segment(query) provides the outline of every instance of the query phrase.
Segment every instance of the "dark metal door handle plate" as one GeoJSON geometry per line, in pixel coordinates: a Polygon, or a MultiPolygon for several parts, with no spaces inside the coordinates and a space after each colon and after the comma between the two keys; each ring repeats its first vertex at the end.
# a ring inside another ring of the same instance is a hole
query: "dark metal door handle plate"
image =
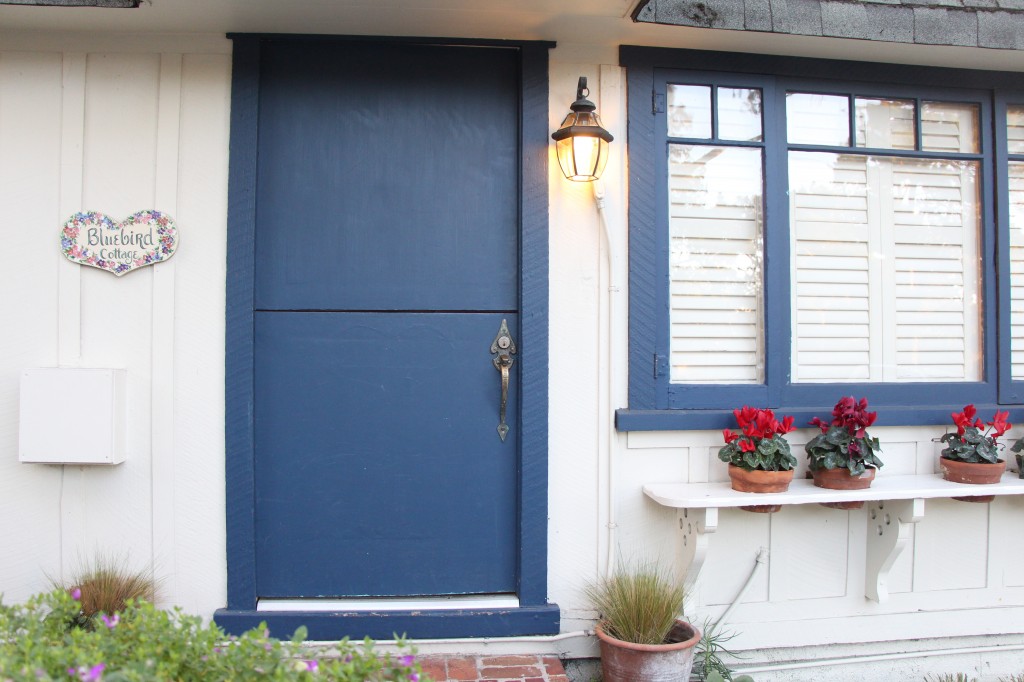
{"type": "Polygon", "coordinates": [[[506,422],[506,416],[510,369],[514,363],[514,359],[510,357],[518,352],[507,326],[507,321],[503,319],[496,337],[490,346],[490,351],[493,356],[492,362],[501,375],[501,397],[499,419],[497,430],[502,441],[506,438],[509,428],[506,422]]]}

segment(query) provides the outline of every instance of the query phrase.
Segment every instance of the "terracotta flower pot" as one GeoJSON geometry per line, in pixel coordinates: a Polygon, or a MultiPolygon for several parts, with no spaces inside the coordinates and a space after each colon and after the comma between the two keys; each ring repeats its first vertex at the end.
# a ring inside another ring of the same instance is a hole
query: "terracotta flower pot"
{"type": "Polygon", "coordinates": [[[636,644],[614,638],[603,631],[602,624],[598,624],[595,630],[600,642],[602,678],[605,682],[674,682],[689,680],[695,653],[694,647],[701,640],[701,634],[695,627],[684,621],[678,619],[663,644],[653,645],[636,644]]]}
{"type": "MultiPolygon", "coordinates": [[[[785,471],[777,471],[747,470],[730,464],[728,468],[732,489],[741,492],[764,493],[775,493],[787,491],[794,474],[793,470],[785,471]]],[[[781,510],[781,505],[752,505],[740,507],[741,509],[754,512],[765,513],[775,512],[781,510]]]]}
{"type": "MultiPolygon", "coordinates": [[[[958,483],[977,484],[995,484],[999,483],[1005,470],[1006,464],[1004,460],[999,460],[995,463],[969,463],[940,457],[940,466],[945,480],[958,483]]],[[[995,495],[987,495],[983,496],[972,496],[954,497],[953,499],[970,502],[990,502],[994,499],[995,495]]]]}
{"type": "MultiPolygon", "coordinates": [[[[876,469],[868,468],[861,474],[857,476],[852,476],[848,468],[836,468],[834,469],[817,469],[812,471],[814,485],[823,488],[839,490],[856,490],[869,488],[875,476],[876,469]]],[[[863,508],[864,501],[851,501],[849,502],[842,502],[822,503],[822,505],[831,508],[845,510],[853,510],[863,508]]]]}

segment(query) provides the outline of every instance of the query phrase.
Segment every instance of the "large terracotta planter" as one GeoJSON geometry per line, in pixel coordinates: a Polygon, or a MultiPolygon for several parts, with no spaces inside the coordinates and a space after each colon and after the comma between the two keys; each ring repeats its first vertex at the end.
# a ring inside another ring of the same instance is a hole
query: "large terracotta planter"
{"type": "Polygon", "coordinates": [[[600,642],[602,676],[603,682],[677,682],[689,680],[694,660],[695,646],[701,639],[701,633],[686,621],[678,620],[663,644],[653,645],[635,644],[614,638],[603,631],[602,624],[598,624],[595,630],[600,642]]]}
{"type": "MultiPolygon", "coordinates": [[[[828,489],[841,490],[856,490],[869,488],[875,476],[876,469],[868,468],[861,474],[857,476],[852,476],[849,469],[844,468],[827,469],[823,468],[811,471],[815,486],[828,489]]],[[[822,503],[825,507],[844,510],[853,510],[863,508],[864,501],[851,501],[843,502],[822,503]]]]}
{"type": "MultiPolygon", "coordinates": [[[[785,471],[769,471],[755,470],[749,471],[730,464],[728,468],[732,489],[741,492],[764,493],[775,493],[787,491],[794,474],[793,470],[785,471]]],[[[741,507],[741,509],[754,512],[765,513],[775,512],[781,510],[781,505],[772,505],[754,505],[741,507]]]]}
{"type": "MultiPolygon", "coordinates": [[[[1004,460],[999,460],[995,463],[969,463],[940,457],[940,466],[945,480],[958,483],[977,484],[995,484],[999,483],[1005,470],[1006,464],[1004,460]]],[[[994,499],[995,495],[986,495],[982,496],[972,496],[954,497],[953,499],[970,502],[990,502],[994,499]]]]}

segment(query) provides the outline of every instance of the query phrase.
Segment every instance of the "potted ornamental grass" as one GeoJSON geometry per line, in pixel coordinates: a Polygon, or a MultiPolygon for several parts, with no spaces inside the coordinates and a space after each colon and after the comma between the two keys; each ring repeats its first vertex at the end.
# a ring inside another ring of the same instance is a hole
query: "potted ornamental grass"
{"type": "MultiPolygon", "coordinates": [[[[793,417],[787,416],[780,422],[771,410],[745,406],[733,411],[740,430],[738,434],[729,429],[722,430],[726,445],[719,450],[719,459],[730,464],[728,468],[732,489],[742,492],[769,493],[785,492],[792,480],[797,461],[783,435],[794,430],[793,417]]],[[[772,512],[780,510],[780,505],[755,505],[740,507],[749,511],[772,512]]]]}
{"type": "MultiPolygon", "coordinates": [[[[883,464],[877,455],[881,450],[879,440],[869,435],[866,430],[877,420],[877,412],[869,412],[867,398],[842,397],[833,407],[831,422],[826,422],[817,417],[810,421],[810,425],[819,427],[821,432],[806,444],[805,448],[814,485],[818,487],[843,490],[869,488],[877,471],[883,464]]],[[[858,509],[864,506],[862,501],[827,503],[826,506],[842,509],[858,509]]]]}
{"type": "Polygon", "coordinates": [[[694,626],[678,617],[683,611],[685,592],[682,582],[674,579],[669,572],[650,562],[619,568],[611,575],[587,586],[586,593],[592,605],[599,613],[600,619],[595,628],[601,651],[602,679],[606,682],[657,682],[667,680],[689,680],[696,647],[702,635],[694,626]]]}
{"type": "MultiPolygon", "coordinates": [[[[1012,426],[1007,420],[1009,411],[996,412],[992,421],[984,422],[978,417],[975,405],[966,405],[962,411],[951,415],[956,428],[956,432],[947,432],[939,440],[947,446],[941,450],[940,465],[944,479],[952,482],[974,484],[999,484],[1007,463],[999,457],[1001,446],[997,439],[1005,434],[1012,426]]],[[[989,502],[995,499],[993,495],[956,497],[954,499],[973,502],[989,502]]]]}

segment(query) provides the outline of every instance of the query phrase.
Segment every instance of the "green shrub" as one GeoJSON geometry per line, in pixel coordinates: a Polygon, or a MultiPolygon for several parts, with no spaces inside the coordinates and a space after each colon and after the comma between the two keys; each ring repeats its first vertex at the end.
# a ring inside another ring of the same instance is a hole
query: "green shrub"
{"type": "Polygon", "coordinates": [[[376,654],[369,639],[358,646],[343,639],[327,656],[315,657],[311,650],[304,648],[305,628],[300,628],[289,643],[271,638],[264,627],[254,629],[238,637],[229,637],[213,623],[204,625],[200,617],[159,609],[146,602],[129,601],[122,612],[114,615],[100,614],[92,630],[70,625],[81,611],[79,601],[62,589],[34,597],[24,605],[0,606],[0,682],[241,682],[251,680],[327,680],[343,682],[419,681],[421,667],[402,645],[399,655],[376,654]]]}

